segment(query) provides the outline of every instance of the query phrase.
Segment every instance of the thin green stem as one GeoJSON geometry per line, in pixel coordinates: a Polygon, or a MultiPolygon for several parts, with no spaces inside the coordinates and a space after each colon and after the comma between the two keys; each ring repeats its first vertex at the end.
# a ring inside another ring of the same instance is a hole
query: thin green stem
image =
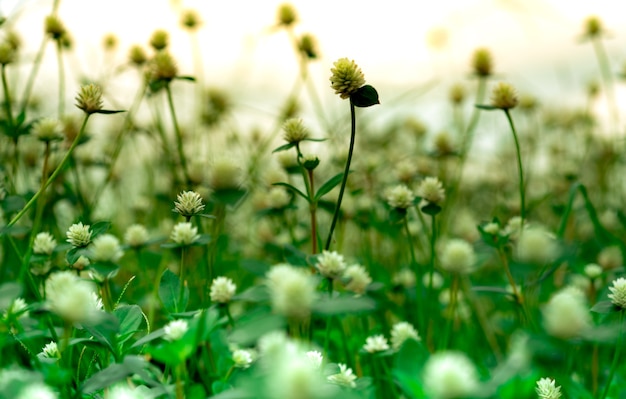
{"type": "Polygon", "coordinates": [[[28,105],[34,84],[35,79],[42,62],[48,38],[48,36],[44,36],[41,43],[40,47],[35,58],[31,72],[28,78],[27,83],[22,96],[22,104],[20,109],[20,113],[24,113],[28,105]]]}
{"type": "Polygon", "coordinates": [[[413,242],[413,240],[410,232],[408,220],[408,216],[405,215],[404,219],[403,217],[404,226],[407,238],[412,264],[415,265],[417,264],[414,247],[413,242]]]}
{"type": "Polygon", "coordinates": [[[181,312],[185,310],[182,306],[184,300],[185,276],[184,271],[185,273],[185,252],[186,248],[184,245],[181,249],[180,263],[179,278],[179,298],[178,302],[177,311],[181,312]]]}
{"type": "Polygon", "coordinates": [[[188,173],[186,157],[185,156],[183,145],[182,135],[177,119],[170,85],[168,83],[165,87],[172,120],[174,126],[177,145],[177,149],[179,157],[185,180],[185,184],[189,184],[191,180],[188,173]]]}
{"type": "Polygon", "coordinates": [[[9,227],[13,225],[24,216],[24,215],[35,203],[42,194],[55,180],[60,173],[61,173],[68,161],[75,148],[82,139],[90,114],[86,114],[79,132],[64,157],[48,179],[43,187],[38,190],[19,213],[13,217],[7,226],[9,227]]]}
{"type": "Polygon", "coordinates": [[[608,57],[600,37],[594,36],[591,40],[599,65],[602,77],[605,94],[614,127],[617,129],[619,125],[619,114],[614,87],[614,82],[608,57]]]}
{"type": "Polygon", "coordinates": [[[307,170],[308,174],[309,186],[309,198],[311,199],[311,203],[309,205],[310,214],[311,232],[312,250],[312,254],[316,254],[318,250],[317,245],[317,224],[316,215],[317,201],[314,200],[315,191],[314,182],[313,170],[307,170]]]}
{"type": "Polygon", "coordinates": [[[429,272],[429,280],[427,289],[426,306],[422,312],[424,317],[422,325],[423,330],[426,331],[429,324],[428,319],[429,314],[433,306],[433,295],[434,291],[433,284],[434,272],[436,253],[436,240],[437,236],[436,221],[435,215],[431,215],[431,232],[430,249],[429,272]]]}
{"type": "Polygon", "coordinates": [[[65,75],[63,62],[62,51],[62,44],[60,40],[56,40],[57,55],[58,71],[59,77],[58,110],[58,117],[60,121],[64,115],[65,99],[65,75]]]}
{"type": "Polygon", "coordinates": [[[12,110],[12,103],[11,96],[6,76],[6,66],[7,65],[3,64],[1,70],[2,84],[3,86],[5,111],[8,123],[9,123],[9,133],[14,134],[12,131],[14,127],[14,124],[12,110]]]}
{"type": "Polygon", "coordinates": [[[517,160],[518,166],[519,180],[520,202],[520,214],[522,227],[525,219],[525,192],[524,177],[523,166],[522,162],[521,151],[517,134],[512,117],[511,117],[509,109],[504,109],[505,114],[509,123],[513,136],[516,149],[517,160]]]}
{"type": "Polygon", "coordinates": [[[622,309],[620,312],[619,322],[620,326],[620,331],[618,335],[618,341],[615,349],[611,366],[607,380],[602,394],[601,399],[605,399],[607,396],[610,389],[612,380],[618,367],[622,346],[623,336],[624,322],[624,314],[626,310],[622,309]]]}
{"type": "Polygon", "coordinates": [[[440,350],[444,350],[448,348],[448,343],[451,333],[453,325],[455,321],[458,296],[459,282],[459,276],[455,273],[452,277],[452,284],[450,290],[450,301],[448,309],[448,318],[443,338],[440,343],[440,350]]]}
{"type": "Polygon", "coordinates": [[[338,198],[333,217],[328,237],[326,243],[325,249],[329,250],[332,242],[332,238],[334,230],[336,226],[337,222],[339,216],[340,208],[348,177],[350,169],[351,160],[353,155],[356,129],[356,125],[355,106],[350,101],[351,121],[351,135],[348,156],[338,198]]]}

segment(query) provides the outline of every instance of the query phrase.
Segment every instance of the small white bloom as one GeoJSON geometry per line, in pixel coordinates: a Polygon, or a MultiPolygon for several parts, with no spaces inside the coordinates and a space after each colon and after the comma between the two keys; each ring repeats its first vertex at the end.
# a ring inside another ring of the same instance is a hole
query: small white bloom
{"type": "Polygon", "coordinates": [[[96,237],[93,241],[91,251],[92,260],[99,262],[117,262],[123,255],[119,240],[114,236],[110,234],[103,234],[96,237]]]}
{"type": "Polygon", "coordinates": [[[370,353],[380,352],[385,351],[389,349],[389,345],[387,339],[382,335],[375,335],[367,338],[364,346],[363,347],[364,350],[370,353]]]}
{"type": "Polygon", "coordinates": [[[591,318],[587,304],[585,303],[584,294],[571,288],[566,288],[561,290],[552,296],[543,309],[543,323],[546,330],[550,335],[564,339],[579,337],[585,334],[591,326],[591,318]]]}
{"type": "Polygon", "coordinates": [[[405,341],[411,339],[417,341],[421,340],[417,331],[411,323],[405,322],[400,322],[395,324],[394,324],[391,330],[391,342],[393,350],[398,350],[405,341]]]}
{"type": "Polygon", "coordinates": [[[318,351],[309,351],[305,353],[311,364],[315,369],[320,369],[323,361],[323,355],[318,351]]]}
{"type": "Polygon", "coordinates": [[[42,351],[37,355],[41,360],[41,358],[48,359],[60,359],[61,355],[58,349],[57,343],[53,341],[51,341],[43,347],[42,351]]]}
{"type": "Polygon", "coordinates": [[[476,262],[476,256],[473,247],[465,241],[461,239],[451,239],[446,244],[441,254],[440,262],[443,269],[452,273],[456,273],[465,274],[469,273],[476,262]]]}
{"type": "Polygon", "coordinates": [[[247,350],[243,350],[239,349],[234,351],[232,355],[233,362],[235,367],[244,369],[249,367],[252,362],[252,357],[251,352],[247,350]]]}
{"type": "Polygon", "coordinates": [[[352,369],[347,367],[347,365],[339,363],[338,365],[339,369],[339,373],[332,375],[327,377],[328,381],[343,386],[351,388],[355,388],[356,386],[355,380],[358,378],[353,373],[352,369]]]}
{"type": "Polygon", "coordinates": [[[463,352],[447,351],[432,354],[425,365],[422,378],[425,390],[429,398],[438,399],[445,399],[462,398],[468,396],[472,396],[476,391],[478,387],[478,383],[477,372],[475,366],[469,358],[463,352]]]}
{"type": "Polygon", "coordinates": [[[58,399],[58,394],[45,384],[38,382],[37,382],[26,385],[20,392],[16,399],[58,399]]]}
{"type": "Polygon", "coordinates": [[[223,276],[221,276],[214,279],[211,285],[210,290],[210,295],[211,301],[221,303],[229,303],[236,291],[236,286],[231,279],[223,276]]]}
{"type": "Polygon", "coordinates": [[[342,277],[343,273],[344,273],[347,266],[344,260],[343,256],[335,251],[328,251],[324,250],[318,258],[316,266],[322,276],[327,278],[334,279],[342,277]]]}
{"type": "Polygon", "coordinates": [[[372,279],[366,269],[362,266],[357,264],[358,265],[351,265],[345,270],[344,277],[348,279],[345,288],[356,293],[360,295],[364,294],[366,289],[368,285],[372,283],[372,279]]]}
{"type": "Polygon", "coordinates": [[[283,315],[289,317],[301,318],[306,317],[310,314],[310,310],[316,295],[316,283],[312,276],[303,269],[293,267],[293,266],[283,264],[272,267],[267,274],[267,284],[270,292],[270,296],[272,307],[275,312],[283,315]]]}
{"type": "Polygon", "coordinates": [[[77,247],[83,247],[87,246],[90,242],[92,233],[89,225],[84,225],[80,222],[70,226],[66,234],[67,236],[67,240],[72,246],[77,247]]]}
{"type": "Polygon", "coordinates": [[[623,309],[626,309],[626,278],[620,277],[612,282],[612,287],[609,287],[609,291],[611,292],[608,296],[611,300],[613,304],[623,309]]]}
{"type": "Polygon", "coordinates": [[[438,205],[445,200],[445,192],[442,184],[437,177],[425,177],[420,183],[417,190],[417,194],[425,200],[430,203],[438,205]]]}
{"type": "Polygon", "coordinates": [[[560,386],[556,386],[555,380],[548,378],[542,378],[536,382],[536,386],[537,384],[536,391],[539,399],[558,399],[561,397],[560,386]]]}
{"type": "Polygon", "coordinates": [[[90,283],[77,277],[73,272],[67,271],[62,271],[51,274],[46,281],[45,286],[47,308],[69,322],[82,322],[91,321],[96,316],[98,311],[93,294],[94,290],[90,283]]]}
{"type": "Polygon", "coordinates": [[[4,311],[3,316],[6,319],[10,315],[18,315],[17,318],[20,319],[24,317],[29,317],[29,312],[27,309],[28,305],[23,298],[19,297],[14,299],[7,309],[4,311]]]}
{"type": "Polygon", "coordinates": [[[198,231],[196,227],[192,226],[192,224],[188,222],[182,222],[175,225],[171,233],[170,238],[173,241],[178,244],[185,245],[189,245],[193,243],[199,239],[198,231]]]}
{"type": "Polygon", "coordinates": [[[401,286],[407,289],[414,287],[416,283],[416,278],[414,272],[407,268],[403,268],[393,275],[392,280],[393,284],[397,286],[401,286]]]}
{"type": "Polygon", "coordinates": [[[205,207],[202,203],[202,197],[197,192],[191,191],[182,191],[177,197],[173,211],[176,212],[185,217],[190,217],[195,215],[201,212],[205,207]]]}
{"type": "Polygon", "coordinates": [[[33,253],[37,254],[48,255],[52,254],[53,251],[57,244],[56,240],[54,238],[50,233],[46,232],[41,232],[36,235],[33,244],[33,253]]]}
{"type": "Polygon", "coordinates": [[[134,224],[129,226],[126,231],[124,235],[124,242],[131,247],[137,248],[145,244],[148,240],[148,231],[143,225],[139,224],[134,224]]]}
{"type": "Polygon", "coordinates": [[[593,263],[592,263],[585,265],[584,271],[585,275],[590,279],[595,279],[599,277],[600,277],[603,272],[603,270],[601,266],[597,264],[593,263]]]}
{"type": "Polygon", "coordinates": [[[412,206],[415,195],[405,184],[401,184],[388,189],[385,193],[385,198],[388,204],[393,208],[406,209],[412,206]]]}
{"type": "Polygon", "coordinates": [[[553,235],[543,228],[537,227],[533,227],[529,228],[525,228],[518,238],[516,249],[516,257],[523,262],[531,263],[544,264],[554,260],[558,254],[559,249],[556,241],[553,235]]]}
{"type": "Polygon", "coordinates": [[[623,256],[621,251],[618,246],[610,246],[603,249],[598,255],[598,264],[606,270],[612,270],[617,268],[623,265],[623,256]]]}
{"type": "MultiPolygon", "coordinates": [[[[442,276],[438,273],[435,270],[432,274],[432,288],[436,290],[441,288],[443,286],[444,280],[442,276]]],[[[430,273],[425,273],[422,278],[422,282],[425,287],[429,287],[431,278],[430,277],[430,273]]]]}
{"type": "Polygon", "coordinates": [[[164,326],[164,339],[168,341],[175,341],[181,339],[188,330],[188,325],[187,321],[183,320],[174,320],[164,326]]]}

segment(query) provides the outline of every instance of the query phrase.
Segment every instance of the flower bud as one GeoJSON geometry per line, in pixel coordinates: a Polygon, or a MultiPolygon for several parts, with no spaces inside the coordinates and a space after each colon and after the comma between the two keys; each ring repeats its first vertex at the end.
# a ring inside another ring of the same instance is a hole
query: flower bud
{"type": "Polygon", "coordinates": [[[284,140],[290,143],[296,144],[303,140],[307,139],[309,135],[307,129],[304,125],[302,119],[291,118],[286,121],[283,125],[284,137],[283,135],[284,140]]]}
{"type": "Polygon", "coordinates": [[[517,106],[519,101],[516,91],[513,86],[507,83],[503,82],[499,82],[493,90],[492,92],[491,101],[493,106],[500,109],[507,110],[513,108],[517,106]]]}
{"type": "Polygon", "coordinates": [[[197,11],[189,9],[191,10],[186,10],[182,13],[180,22],[183,27],[191,31],[195,30],[195,29],[199,28],[202,23],[200,16],[197,11]]]}
{"type": "Polygon", "coordinates": [[[63,126],[62,126],[61,122],[56,119],[52,118],[43,118],[38,121],[34,124],[32,128],[31,133],[41,141],[46,142],[61,140],[64,138],[63,126]]]}
{"type": "Polygon", "coordinates": [[[476,75],[480,77],[487,77],[493,74],[493,68],[492,57],[490,51],[484,48],[479,48],[474,52],[472,60],[472,64],[473,70],[476,75]]]}
{"type": "Polygon", "coordinates": [[[62,38],[66,33],[66,29],[64,25],[61,20],[57,17],[53,15],[49,15],[45,20],[45,32],[51,36],[54,40],[58,40],[62,38]]]}
{"type": "Polygon", "coordinates": [[[137,45],[135,45],[130,48],[128,56],[131,63],[137,66],[141,66],[144,65],[147,60],[147,56],[144,50],[141,46],[137,45]]]}
{"type": "Polygon", "coordinates": [[[72,246],[77,247],[86,247],[90,243],[91,239],[91,233],[89,225],[84,225],[80,222],[71,226],[70,226],[66,234],[67,240],[72,246]]]}
{"type": "Polygon", "coordinates": [[[341,58],[333,64],[334,66],[331,70],[332,74],[330,78],[331,86],[339,96],[343,99],[349,98],[351,94],[355,92],[365,84],[364,74],[354,61],[347,58],[341,58]]]}
{"type": "Polygon", "coordinates": [[[98,85],[92,84],[81,86],[80,90],[76,98],[76,106],[81,109],[87,114],[91,114],[96,112],[102,109],[103,105],[102,96],[102,89],[98,85]]]}
{"type": "Polygon", "coordinates": [[[51,255],[53,251],[57,244],[56,240],[53,237],[50,233],[46,232],[39,232],[35,237],[33,244],[33,253],[37,254],[46,255],[51,255]]]}
{"type": "Polygon", "coordinates": [[[167,31],[159,29],[159,30],[154,31],[150,39],[150,44],[155,50],[159,51],[165,49],[168,45],[169,39],[169,35],[167,31]]]}
{"type": "Polygon", "coordinates": [[[179,194],[175,203],[175,207],[173,211],[185,217],[190,217],[195,215],[201,212],[205,207],[202,203],[202,199],[200,195],[196,192],[192,191],[184,191],[179,194]]]}
{"type": "Polygon", "coordinates": [[[230,302],[232,298],[236,291],[236,286],[231,279],[226,277],[221,276],[213,279],[210,289],[210,295],[211,301],[221,303],[226,303],[230,302]]]}
{"type": "Polygon", "coordinates": [[[277,12],[277,22],[279,26],[283,26],[288,27],[292,25],[296,22],[298,18],[297,13],[293,5],[286,3],[280,5],[277,12]]]}

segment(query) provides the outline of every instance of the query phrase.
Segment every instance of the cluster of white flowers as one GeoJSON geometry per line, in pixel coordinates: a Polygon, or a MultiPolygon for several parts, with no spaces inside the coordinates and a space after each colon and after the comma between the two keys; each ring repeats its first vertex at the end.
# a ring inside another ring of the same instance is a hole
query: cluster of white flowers
{"type": "Polygon", "coordinates": [[[51,255],[53,251],[57,244],[56,240],[54,238],[50,233],[46,232],[39,232],[35,237],[33,244],[33,253],[36,254],[47,255],[51,255]]]}
{"type": "Polygon", "coordinates": [[[356,264],[347,267],[345,271],[344,276],[347,280],[345,288],[356,293],[357,295],[361,295],[365,293],[367,287],[372,283],[372,279],[369,274],[367,270],[361,265],[356,264]]]}
{"type": "Polygon", "coordinates": [[[536,386],[537,384],[536,391],[539,399],[559,399],[561,396],[561,387],[556,385],[555,379],[546,378],[542,378],[536,382],[536,386]]]}
{"type": "Polygon", "coordinates": [[[366,338],[366,342],[363,348],[366,352],[373,353],[385,351],[389,349],[389,345],[387,339],[382,335],[375,335],[366,338]]]}
{"type": "Polygon", "coordinates": [[[244,369],[250,367],[253,360],[253,357],[251,351],[242,349],[238,349],[232,352],[232,358],[235,367],[244,369]]]}
{"type": "Polygon", "coordinates": [[[385,198],[388,204],[393,208],[402,209],[406,209],[412,206],[415,195],[410,188],[403,184],[401,184],[388,189],[385,193],[385,198]]]}
{"type": "Polygon", "coordinates": [[[530,227],[524,229],[517,242],[516,251],[516,256],[520,261],[530,263],[545,264],[555,259],[559,251],[558,245],[553,234],[550,233],[545,229],[541,227],[530,227]]]}
{"type": "Polygon", "coordinates": [[[143,225],[139,224],[133,224],[126,229],[124,236],[124,242],[131,247],[136,248],[141,246],[145,244],[148,240],[148,231],[143,225]]]}
{"type": "Polygon", "coordinates": [[[36,356],[41,359],[60,359],[61,355],[56,342],[52,341],[51,341],[43,347],[42,351],[36,356]]]}
{"type": "Polygon", "coordinates": [[[622,309],[626,309],[626,278],[620,277],[612,282],[612,286],[608,288],[611,293],[608,296],[611,300],[614,305],[622,309]]]}
{"type": "Polygon", "coordinates": [[[343,256],[335,251],[328,251],[324,250],[320,256],[318,257],[316,266],[322,276],[327,278],[334,279],[342,277],[347,267],[346,263],[343,256]]]}
{"type": "Polygon", "coordinates": [[[417,195],[419,196],[429,203],[438,205],[442,203],[445,199],[445,191],[441,182],[437,177],[425,177],[420,183],[417,189],[417,195]]]}
{"type": "Polygon", "coordinates": [[[327,377],[328,381],[329,381],[338,385],[347,387],[352,388],[356,388],[356,382],[357,376],[354,374],[352,369],[345,364],[340,363],[336,365],[339,367],[339,373],[331,375],[327,377]]]}
{"type": "Polygon", "coordinates": [[[110,234],[103,234],[96,237],[93,241],[91,249],[91,259],[98,262],[116,262],[124,255],[118,238],[110,234]]]}
{"type": "Polygon", "coordinates": [[[185,217],[190,217],[200,213],[206,206],[202,203],[202,197],[197,192],[193,191],[184,191],[177,195],[177,199],[174,203],[175,207],[172,211],[176,212],[185,217]]]}
{"type": "Polygon", "coordinates": [[[84,225],[80,222],[70,226],[66,234],[67,240],[72,246],[77,247],[86,247],[90,242],[92,233],[89,225],[84,225]]]}
{"type": "Polygon", "coordinates": [[[210,295],[211,301],[221,303],[229,303],[236,291],[236,286],[231,279],[223,276],[219,276],[213,280],[210,289],[210,295]]]}
{"type": "Polygon", "coordinates": [[[191,245],[201,237],[198,234],[198,229],[188,222],[180,222],[174,226],[170,235],[170,239],[177,244],[184,245],[191,245]]]}

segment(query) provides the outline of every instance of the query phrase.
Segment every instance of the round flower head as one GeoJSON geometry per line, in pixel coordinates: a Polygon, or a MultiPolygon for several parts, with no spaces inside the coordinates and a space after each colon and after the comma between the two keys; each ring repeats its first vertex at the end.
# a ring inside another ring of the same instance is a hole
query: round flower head
{"type": "Polygon", "coordinates": [[[347,266],[344,260],[343,256],[335,251],[328,251],[324,250],[320,256],[318,257],[316,266],[322,276],[327,278],[334,279],[342,277],[345,271],[347,266]]]}
{"type": "Polygon", "coordinates": [[[284,122],[283,127],[284,134],[283,137],[286,142],[296,144],[303,140],[307,139],[309,135],[307,128],[304,125],[302,119],[296,118],[291,118],[284,122]]]}
{"type": "Polygon", "coordinates": [[[466,274],[470,272],[476,261],[476,256],[473,247],[467,242],[461,239],[451,239],[446,244],[441,255],[441,267],[445,270],[454,273],[466,274]]]}
{"type": "Polygon", "coordinates": [[[143,225],[139,224],[133,224],[126,229],[124,236],[124,242],[131,247],[136,248],[143,246],[148,240],[148,231],[143,225]]]}
{"type": "Polygon", "coordinates": [[[310,60],[317,59],[319,56],[319,52],[316,40],[314,36],[310,34],[303,34],[300,38],[298,44],[298,48],[301,54],[310,60]]]}
{"type": "Polygon", "coordinates": [[[0,42],[0,65],[4,66],[12,63],[15,61],[17,53],[15,48],[11,44],[6,41],[0,42]]]}
{"type": "Polygon", "coordinates": [[[345,364],[340,363],[336,365],[339,367],[339,373],[331,375],[327,377],[328,381],[335,384],[351,388],[355,388],[356,386],[355,379],[356,381],[357,377],[353,372],[352,369],[345,364]]]}
{"type": "Polygon", "coordinates": [[[276,313],[289,317],[298,318],[305,318],[310,314],[310,310],[315,298],[316,281],[305,270],[284,264],[272,267],[267,274],[267,283],[270,293],[272,308],[276,313]]]}
{"type": "Polygon", "coordinates": [[[99,85],[91,84],[81,86],[80,90],[76,98],[76,106],[87,114],[92,114],[96,112],[101,110],[103,106],[102,95],[102,90],[99,85]]]}
{"type": "Polygon", "coordinates": [[[243,350],[239,349],[234,351],[232,355],[232,359],[235,367],[244,369],[248,368],[251,364],[253,359],[251,352],[247,350],[243,350]]]}
{"type": "Polygon", "coordinates": [[[202,23],[200,16],[197,11],[189,9],[191,10],[186,10],[182,13],[180,22],[183,27],[191,31],[197,29],[202,23]]]}
{"type": "Polygon", "coordinates": [[[598,258],[598,264],[605,270],[610,270],[615,269],[623,265],[623,258],[621,250],[618,246],[610,246],[605,248],[599,253],[598,258]]]}
{"type": "Polygon", "coordinates": [[[539,399],[559,399],[561,396],[561,387],[556,385],[555,380],[548,378],[542,378],[536,382],[536,392],[539,399]]]}
{"type": "Polygon", "coordinates": [[[50,35],[54,40],[58,40],[62,38],[67,32],[65,27],[63,23],[59,18],[54,15],[48,15],[45,20],[45,30],[46,34],[50,35]]]}
{"type": "Polygon", "coordinates": [[[84,225],[80,222],[70,226],[66,234],[67,240],[72,246],[77,247],[86,247],[90,243],[91,239],[91,231],[89,225],[84,225]]]}
{"type": "Polygon", "coordinates": [[[191,191],[185,191],[178,194],[173,211],[176,212],[185,217],[190,217],[195,215],[201,212],[205,207],[202,203],[202,197],[197,192],[191,191]]]}
{"type": "Polygon", "coordinates": [[[222,158],[215,161],[212,166],[209,177],[209,184],[212,189],[216,191],[238,189],[242,183],[242,172],[238,163],[232,158],[222,158]]]}
{"type": "Polygon", "coordinates": [[[584,35],[591,38],[602,35],[605,32],[602,21],[596,16],[592,16],[587,18],[584,22],[584,35]]]}
{"type": "Polygon", "coordinates": [[[159,51],[164,49],[167,47],[169,40],[169,35],[167,31],[161,29],[157,29],[159,30],[154,31],[150,39],[150,44],[155,50],[159,51]]]}
{"type": "Polygon", "coordinates": [[[287,27],[293,25],[297,20],[297,13],[293,5],[285,3],[280,5],[277,11],[277,22],[279,26],[285,26],[287,27]]]}
{"type": "Polygon", "coordinates": [[[306,354],[307,359],[308,359],[313,367],[318,370],[321,369],[322,364],[323,360],[323,355],[318,351],[310,351],[306,352],[306,354]]]}
{"type": "Polygon", "coordinates": [[[91,250],[92,260],[100,262],[117,262],[123,255],[119,240],[114,236],[110,234],[103,234],[96,237],[93,241],[93,246],[91,250]]]}
{"type": "Polygon", "coordinates": [[[267,204],[269,208],[276,209],[280,209],[284,208],[289,204],[291,197],[284,188],[280,187],[272,187],[267,194],[266,198],[267,200],[267,204]]]}
{"type": "Polygon", "coordinates": [[[407,289],[415,286],[416,282],[416,277],[414,272],[407,268],[403,268],[396,273],[392,277],[392,283],[396,286],[401,286],[407,289]]]}
{"type": "Polygon", "coordinates": [[[18,319],[29,316],[29,312],[27,309],[28,305],[23,298],[18,297],[14,299],[8,307],[3,313],[3,317],[5,320],[11,317],[18,319]]]}
{"type": "Polygon", "coordinates": [[[46,385],[44,383],[36,381],[37,382],[31,382],[23,387],[20,392],[16,399],[56,399],[59,397],[56,392],[46,385]]]}
{"type": "Polygon", "coordinates": [[[226,277],[221,276],[213,279],[210,289],[210,295],[211,301],[221,303],[226,303],[230,302],[232,298],[236,291],[236,286],[231,279],[226,277]]]}
{"type": "Polygon", "coordinates": [[[354,61],[347,58],[341,58],[333,64],[335,68],[331,68],[332,74],[330,80],[332,89],[343,99],[349,98],[351,94],[356,91],[365,84],[364,74],[354,61]]]}
{"type": "Polygon", "coordinates": [[[387,339],[382,335],[375,335],[367,338],[364,346],[363,347],[364,350],[370,353],[380,352],[385,351],[389,349],[389,345],[387,339]]]}
{"type": "Polygon", "coordinates": [[[486,77],[490,76],[493,72],[493,64],[492,57],[490,51],[484,48],[479,48],[474,52],[472,60],[472,64],[473,70],[476,75],[480,77],[486,77]]]}
{"type": "Polygon", "coordinates": [[[137,45],[133,45],[130,49],[128,55],[130,62],[136,66],[141,66],[145,64],[148,58],[145,51],[141,46],[137,45]]]}
{"type": "Polygon", "coordinates": [[[450,100],[453,104],[457,105],[461,104],[464,100],[466,95],[465,88],[462,84],[455,84],[450,88],[449,92],[449,96],[450,100]]]}
{"type": "Polygon", "coordinates": [[[77,277],[75,273],[68,271],[52,273],[45,282],[46,302],[48,309],[55,313],[68,322],[83,322],[93,320],[98,311],[96,302],[94,298],[92,285],[88,282],[77,277]]]}
{"type": "Polygon", "coordinates": [[[438,205],[444,201],[445,197],[445,192],[442,184],[437,177],[425,177],[420,183],[417,189],[417,195],[421,197],[430,203],[438,205]]]}
{"type": "Polygon", "coordinates": [[[412,339],[416,341],[420,341],[421,339],[413,325],[407,322],[400,322],[393,325],[391,332],[391,342],[393,350],[398,350],[406,340],[412,339]]]}
{"type": "Polygon", "coordinates": [[[429,398],[436,399],[445,399],[462,398],[473,395],[476,391],[478,386],[477,372],[475,366],[469,358],[463,352],[447,351],[443,351],[431,355],[424,367],[422,379],[425,390],[429,398]]]}
{"type": "Polygon", "coordinates": [[[320,161],[317,155],[313,154],[304,154],[302,158],[302,164],[304,168],[310,171],[314,170],[318,165],[319,165],[320,161]]]}
{"type": "Polygon", "coordinates": [[[176,341],[180,339],[184,336],[188,329],[188,325],[187,321],[183,320],[174,320],[164,326],[164,339],[168,341],[176,341]]]}
{"type": "Polygon", "coordinates": [[[188,222],[182,222],[175,225],[170,235],[170,239],[177,244],[184,245],[189,245],[197,241],[200,237],[197,233],[198,229],[188,222]]]}
{"type": "Polygon", "coordinates": [[[53,251],[57,244],[56,240],[54,238],[50,233],[46,232],[39,232],[35,237],[33,244],[33,253],[37,254],[46,255],[51,255],[53,251]]]}
{"type": "Polygon", "coordinates": [[[56,119],[52,118],[43,118],[35,123],[32,128],[32,134],[36,137],[41,141],[46,142],[61,140],[64,138],[63,126],[62,126],[61,122],[56,119]]]}
{"type": "Polygon", "coordinates": [[[387,202],[392,208],[401,209],[406,209],[412,206],[415,196],[411,189],[409,189],[405,184],[401,184],[387,190],[385,194],[385,198],[387,202]]]}
{"type": "Polygon", "coordinates": [[[51,341],[43,347],[42,351],[38,354],[38,358],[43,359],[60,359],[61,355],[56,342],[52,341],[51,341]]]}
{"type": "Polygon", "coordinates": [[[360,295],[364,294],[366,289],[368,285],[372,283],[372,280],[367,270],[361,265],[356,264],[347,267],[344,273],[344,278],[348,279],[345,288],[356,293],[356,294],[360,295]]]}
{"type": "Polygon", "coordinates": [[[491,98],[491,102],[493,106],[500,109],[507,110],[513,108],[517,106],[519,101],[516,91],[513,86],[507,83],[503,82],[499,82],[494,88],[492,92],[491,98]]]}
{"type": "Polygon", "coordinates": [[[624,277],[620,277],[612,282],[612,287],[609,287],[609,291],[611,292],[608,296],[611,300],[614,305],[626,310],[626,280],[624,277]]]}
{"type": "Polygon", "coordinates": [[[588,331],[591,326],[591,318],[587,304],[583,293],[573,288],[567,288],[561,290],[552,296],[543,309],[543,324],[548,334],[563,339],[568,339],[582,336],[588,331]]]}
{"type": "Polygon", "coordinates": [[[555,259],[558,254],[558,246],[554,238],[554,236],[544,229],[537,227],[533,227],[524,229],[517,242],[516,251],[517,258],[523,262],[542,264],[545,264],[555,259]]]}
{"type": "Polygon", "coordinates": [[[154,81],[170,81],[177,76],[178,72],[178,68],[174,59],[168,52],[158,52],[151,61],[150,78],[154,81]]]}

